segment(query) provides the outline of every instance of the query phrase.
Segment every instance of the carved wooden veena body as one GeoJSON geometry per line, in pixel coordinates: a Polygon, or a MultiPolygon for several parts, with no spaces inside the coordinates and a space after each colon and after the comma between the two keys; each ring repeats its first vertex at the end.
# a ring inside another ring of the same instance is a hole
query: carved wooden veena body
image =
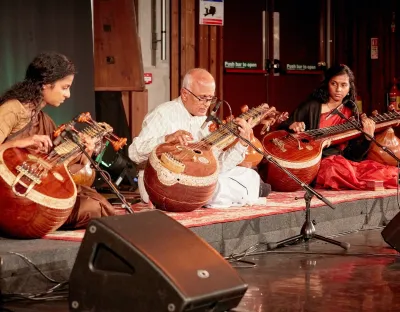
{"type": "MultiPolygon", "coordinates": [[[[206,204],[211,197],[215,189],[219,173],[218,162],[213,153],[213,149],[217,148],[221,150],[233,142],[237,138],[225,128],[221,127],[197,143],[190,144],[187,146],[183,146],[177,143],[167,143],[157,146],[151,153],[144,172],[144,183],[150,199],[156,207],[163,210],[180,212],[189,211],[199,208],[206,204]]],[[[252,117],[252,125],[254,126],[263,119],[270,117],[275,117],[277,111],[272,107],[270,108],[265,104],[249,110],[238,117],[248,120],[252,117]]],[[[236,126],[231,120],[225,125],[236,132],[236,126]]]]}
{"type": "MultiPolygon", "coordinates": [[[[255,168],[260,163],[263,158],[263,155],[257,152],[254,148],[249,145],[246,152],[245,157],[245,159],[238,165],[244,167],[251,168],[255,168]]],[[[250,142],[254,145],[261,150],[263,150],[263,148],[261,143],[252,133],[251,137],[250,142]]]]}
{"type": "MultiPolygon", "coordinates": [[[[60,227],[66,220],[71,212],[77,196],[75,183],[73,182],[64,162],[61,161],[62,157],[57,157],[55,150],[52,155],[53,156],[46,159],[41,156],[29,153],[26,149],[11,148],[0,152],[0,189],[1,205],[0,212],[1,216],[0,221],[0,231],[10,236],[21,238],[38,238],[60,227]]],[[[62,145],[61,148],[66,147],[66,143],[62,145]]]]}
{"type": "MultiPolygon", "coordinates": [[[[67,168],[68,162],[82,152],[74,141],[63,135],[69,126],[69,131],[78,131],[72,127],[72,122],[58,128],[54,134],[58,143],[48,154],[36,154],[26,149],[16,148],[10,148],[0,152],[0,232],[9,236],[21,238],[39,238],[57,229],[66,221],[74,206],[77,195],[76,186],[67,168]]],[[[88,113],[80,115],[77,121],[86,122],[90,125],[83,133],[100,139],[104,137],[109,140],[115,148],[119,148],[126,144],[126,139],[121,139],[115,136],[111,140],[112,128],[101,123],[94,122],[88,113]]],[[[75,138],[79,141],[79,135],[75,138]]]]}
{"type": "MultiPolygon", "coordinates": [[[[377,142],[384,146],[388,148],[400,159],[400,140],[395,134],[393,128],[390,128],[378,134],[375,138],[377,142]]],[[[397,161],[378,146],[374,143],[371,143],[371,146],[368,152],[367,159],[376,161],[386,165],[397,166],[397,161]]]]}
{"type": "MultiPolygon", "coordinates": [[[[265,152],[273,157],[283,167],[289,170],[304,182],[308,184],[314,180],[319,170],[322,153],[322,150],[330,145],[341,143],[360,136],[361,132],[354,127],[349,121],[342,124],[320,129],[310,130],[296,134],[290,133],[284,130],[272,132],[266,135],[262,141],[265,152]]],[[[302,188],[281,170],[271,163],[268,163],[267,177],[262,178],[271,184],[273,190],[278,191],[294,191],[302,188]]],[[[389,127],[400,123],[400,113],[393,110],[383,114],[376,114],[370,118],[376,123],[376,131],[381,131],[389,127]]]]}
{"type": "Polygon", "coordinates": [[[96,172],[92,166],[90,162],[85,165],[84,165],[82,169],[75,173],[72,173],[72,177],[74,182],[79,185],[90,187],[92,186],[95,180],[96,176],[96,172]]]}

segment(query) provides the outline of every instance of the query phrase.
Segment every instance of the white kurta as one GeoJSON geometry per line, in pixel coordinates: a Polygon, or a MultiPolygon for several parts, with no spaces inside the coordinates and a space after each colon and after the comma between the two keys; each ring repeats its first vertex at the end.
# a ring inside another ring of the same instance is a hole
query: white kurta
{"type": "MultiPolygon", "coordinates": [[[[160,144],[165,143],[165,136],[173,133],[179,130],[184,130],[191,133],[195,141],[199,141],[210,133],[207,126],[201,130],[201,126],[206,119],[206,116],[192,116],[187,110],[180,98],[159,105],[154,110],[147,114],[143,122],[142,129],[138,137],[134,138],[132,143],[129,147],[129,157],[137,164],[145,162],[155,147],[160,144]]],[[[212,197],[206,207],[226,207],[250,204],[262,204],[266,202],[266,198],[259,198],[259,194],[260,178],[257,172],[252,169],[236,166],[243,161],[245,154],[247,148],[238,143],[227,151],[222,151],[216,150],[215,155],[219,161],[220,169],[220,173],[216,189],[212,197]]],[[[146,203],[149,199],[144,189],[143,176],[143,170],[139,174],[139,190],[142,198],[146,203]]]]}

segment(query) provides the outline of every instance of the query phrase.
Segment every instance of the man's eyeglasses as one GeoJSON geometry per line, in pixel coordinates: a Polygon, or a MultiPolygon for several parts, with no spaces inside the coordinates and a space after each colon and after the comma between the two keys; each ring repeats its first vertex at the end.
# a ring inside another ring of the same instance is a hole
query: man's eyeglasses
{"type": "Polygon", "coordinates": [[[216,103],[218,98],[214,96],[198,96],[193,93],[193,92],[188,89],[184,87],[184,89],[190,93],[192,95],[199,101],[205,103],[210,103],[210,105],[212,105],[216,103]]]}

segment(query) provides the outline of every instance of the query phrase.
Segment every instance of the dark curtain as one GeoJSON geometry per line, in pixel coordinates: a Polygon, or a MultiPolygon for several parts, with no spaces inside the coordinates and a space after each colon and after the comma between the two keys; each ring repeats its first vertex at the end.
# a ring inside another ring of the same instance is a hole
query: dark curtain
{"type": "MultiPolygon", "coordinates": [[[[137,176],[137,172],[136,165],[128,158],[128,146],[132,143],[132,138],[126,117],[122,99],[122,93],[119,91],[95,91],[95,101],[96,117],[97,121],[106,123],[113,127],[113,133],[119,137],[127,138],[127,145],[117,153],[113,149],[110,145],[105,149],[101,159],[102,164],[108,164],[103,168],[110,174],[114,181],[118,181],[118,177],[122,178],[122,183],[121,187],[125,185],[132,191],[137,188],[137,183],[135,179],[137,176]]],[[[98,190],[105,186],[102,179],[97,179],[95,186],[98,190]]]]}
{"type": "Polygon", "coordinates": [[[95,103],[96,117],[97,121],[101,122],[105,122],[112,126],[114,130],[113,133],[120,137],[127,138],[127,146],[125,146],[121,152],[126,155],[128,155],[128,145],[132,142],[132,138],[126,117],[124,108],[122,100],[122,93],[119,91],[95,91],[95,103]]]}
{"type": "Polygon", "coordinates": [[[58,124],[66,122],[79,113],[89,111],[94,117],[94,99],[93,50],[91,0],[66,0],[62,1],[52,0],[0,0],[0,94],[14,83],[23,79],[27,65],[40,51],[56,51],[67,55],[76,65],[78,72],[71,90],[71,98],[58,108],[46,108],[45,110],[54,120],[58,124]]]}

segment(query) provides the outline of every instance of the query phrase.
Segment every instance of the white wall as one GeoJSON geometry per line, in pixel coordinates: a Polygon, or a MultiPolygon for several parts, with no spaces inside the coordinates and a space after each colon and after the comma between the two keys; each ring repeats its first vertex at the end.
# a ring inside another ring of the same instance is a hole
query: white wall
{"type": "MultiPolygon", "coordinates": [[[[139,18],[139,33],[141,44],[143,63],[145,73],[152,73],[153,77],[153,81],[152,84],[147,84],[146,86],[148,90],[148,110],[150,111],[158,105],[170,99],[170,55],[169,43],[170,31],[169,14],[170,10],[169,5],[170,1],[166,1],[166,20],[167,27],[166,31],[167,49],[166,60],[162,61],[161,58],[161,42],[157,42],[157,46],[155,64],[152,64],[152,24],[151,17],[152,15],[151,0],[139,0],[138,16],[139,18]]],[[[156,24],[157,40],[161,40],[161,0],[156,0],[157,5],[156,24]]]]}

